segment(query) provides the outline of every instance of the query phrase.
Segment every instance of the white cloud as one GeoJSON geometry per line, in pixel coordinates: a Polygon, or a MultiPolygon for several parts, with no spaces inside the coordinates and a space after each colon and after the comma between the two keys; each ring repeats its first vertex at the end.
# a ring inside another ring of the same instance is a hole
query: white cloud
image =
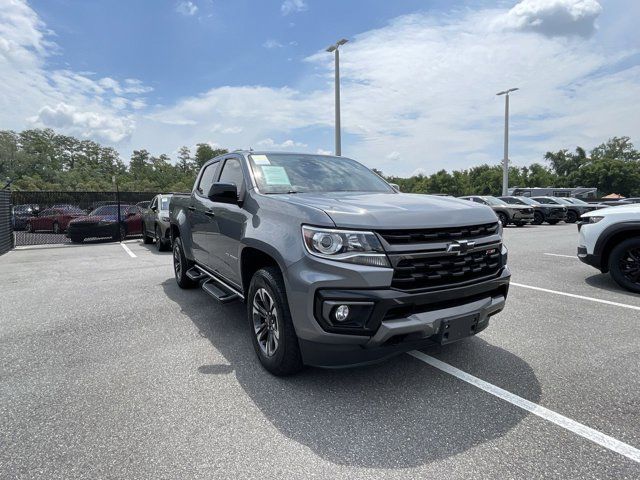
{"type": "Polygon", "coordinates": [[[190,1],[179,1],[176,6],[176,11],[182,15],[187,16],[192,16],[196,14],[198,10],[197,5],[190,1]]]}
{"type": "Polygon", "coordinates": [[[15,0],[0,0],[0,128],[20,129],[33,126],[40,127],[53,127],[62,132],[114,144],[129,138],[135,127],[135,120],[131,114],[132,110],[143,108],[145,99],[130,95],[151,91],[145,86],[137,79],[127,79],[122,83],[110,77],[94,80],[91,73],[68,70],[48,70],[47,61],[50,55],[58,52],[58,48],[49,38],[53,35],[26,2],[15,0]]]}
{"type": "Polygon", "coordinates": [[[329,150],[321,149],[323,148],[318,148],[316,151],[317,154],[324,155],[333,155],[333,152],[329,150]]]}
{"type": "Polygon", "coordinates": [[[278,149],[301,148],[306,148],[308,145],[300,142],[296,142],[290,139],[286,140],[281,143],[275,142],[272,138],[267,138],[260,141],[258,141],[256,145],[264,149],[278,149]]]}
{"type": "Polygon", "coordinates": [[[263,43],[263,47],[269,49],[282,48],[283,46],[281,43],[276,40],[272,39],[268,39],[263,43]]]}
{"type": "Polygon", "coordinates": [[[304,11],[308,9],[308,7],[304,0],[285,0],[281,5],[281,13],[284,15],[290,15],[288,14],[304,11]]]}
{"type": "Polygon", "coordinates": [[[587,37],[593,34],[595,30],[595,21],[602,11],[600,4],[595,0],[523,0],[512,8],[509,12],[497,19],[496,23],[515,30],[532,31],[549,36],[564,36],[575,35],[587,37]]]}

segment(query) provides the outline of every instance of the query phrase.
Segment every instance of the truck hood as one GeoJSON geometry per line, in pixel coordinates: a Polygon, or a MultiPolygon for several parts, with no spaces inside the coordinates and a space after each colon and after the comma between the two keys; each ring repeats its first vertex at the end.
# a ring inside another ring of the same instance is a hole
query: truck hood
{"type": "Polygon", "coordinates": [[[333,220],[337,227],[372,229],[413,229],[471,225],[496,222],[497,218],[492,209],[486,206],[450,197],[415,194],[332,192],[330,193],[302,193],[279,196],[281,200],[294,204],[323,210],[333,220]]]}

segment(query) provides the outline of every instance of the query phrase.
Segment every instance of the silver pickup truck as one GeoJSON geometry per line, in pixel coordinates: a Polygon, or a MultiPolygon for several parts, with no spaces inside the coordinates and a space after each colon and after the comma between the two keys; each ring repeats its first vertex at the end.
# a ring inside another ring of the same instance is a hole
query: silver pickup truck
{"type": "Polygon", "coordinates": [[[454,198],[400,193],[369,169],[349,158],[308,154],[237,151],[211,160],[201,168],[191,195],[174,195],[170,202],[170,227],[175,277],[180,288],[200,287],[220,302],[245,301],[247,309],[247,323],[258,359],[267,370],[276,375],[294,374],[305,365],[332,367],[371,363],[411,349],[453,342],[477,333],[487,327],[490,317],[503,310],[508,291],[510,275],[500,222],[489,207],[454,198]]]}

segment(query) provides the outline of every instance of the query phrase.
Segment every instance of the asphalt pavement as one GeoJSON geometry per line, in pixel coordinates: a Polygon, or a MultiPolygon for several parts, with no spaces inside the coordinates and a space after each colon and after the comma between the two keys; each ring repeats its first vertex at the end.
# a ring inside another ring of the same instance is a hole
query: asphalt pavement
{"type": "Polygon", "coordinates": [[[575,225],[558,224],[505,229],[513,282],[506,307],[479,336],[423,353],[544,409],[535,413],[406,353],[376,366],[337,370],[308,369],[296,377],[277,378],[265,373],[254,356],[243,304],[221,306],[200,290],[179,290],[173,278],[170,253],[160,253],[140,241],[14,250],[0,258],[0,478],[399,478],[640,478],[640,462],[622,454],[614,445],[640,449],[640,343],[638,339],[640,296],[622,291],[607,277],[575,259],[577,232],[575,225]],[[547,411],[591,429],[586,436],[552,422],[547,411]],[[616,441],[603,446],[594,431],[616,441]]]}

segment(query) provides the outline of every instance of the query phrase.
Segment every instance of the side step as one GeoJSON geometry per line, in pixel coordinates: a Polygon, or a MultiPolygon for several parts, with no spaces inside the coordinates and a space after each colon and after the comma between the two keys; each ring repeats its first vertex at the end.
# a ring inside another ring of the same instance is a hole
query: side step
{"type": "Polygon", "coordinates": [[[208,278],[208,275],[206,275],[200,271],[195,267],[193,267],[186,271],[186,276],[193,281],[199,281],[203,279],[208,278]]]}
{"type": "Polygon", "coordinates": [[[211,296],[221,303],[227,303],[231,302],[240,298],[237,294],[228,289],[221,284],[216,282],[211,277],[202,284],[202,289],[211,296]]]}

